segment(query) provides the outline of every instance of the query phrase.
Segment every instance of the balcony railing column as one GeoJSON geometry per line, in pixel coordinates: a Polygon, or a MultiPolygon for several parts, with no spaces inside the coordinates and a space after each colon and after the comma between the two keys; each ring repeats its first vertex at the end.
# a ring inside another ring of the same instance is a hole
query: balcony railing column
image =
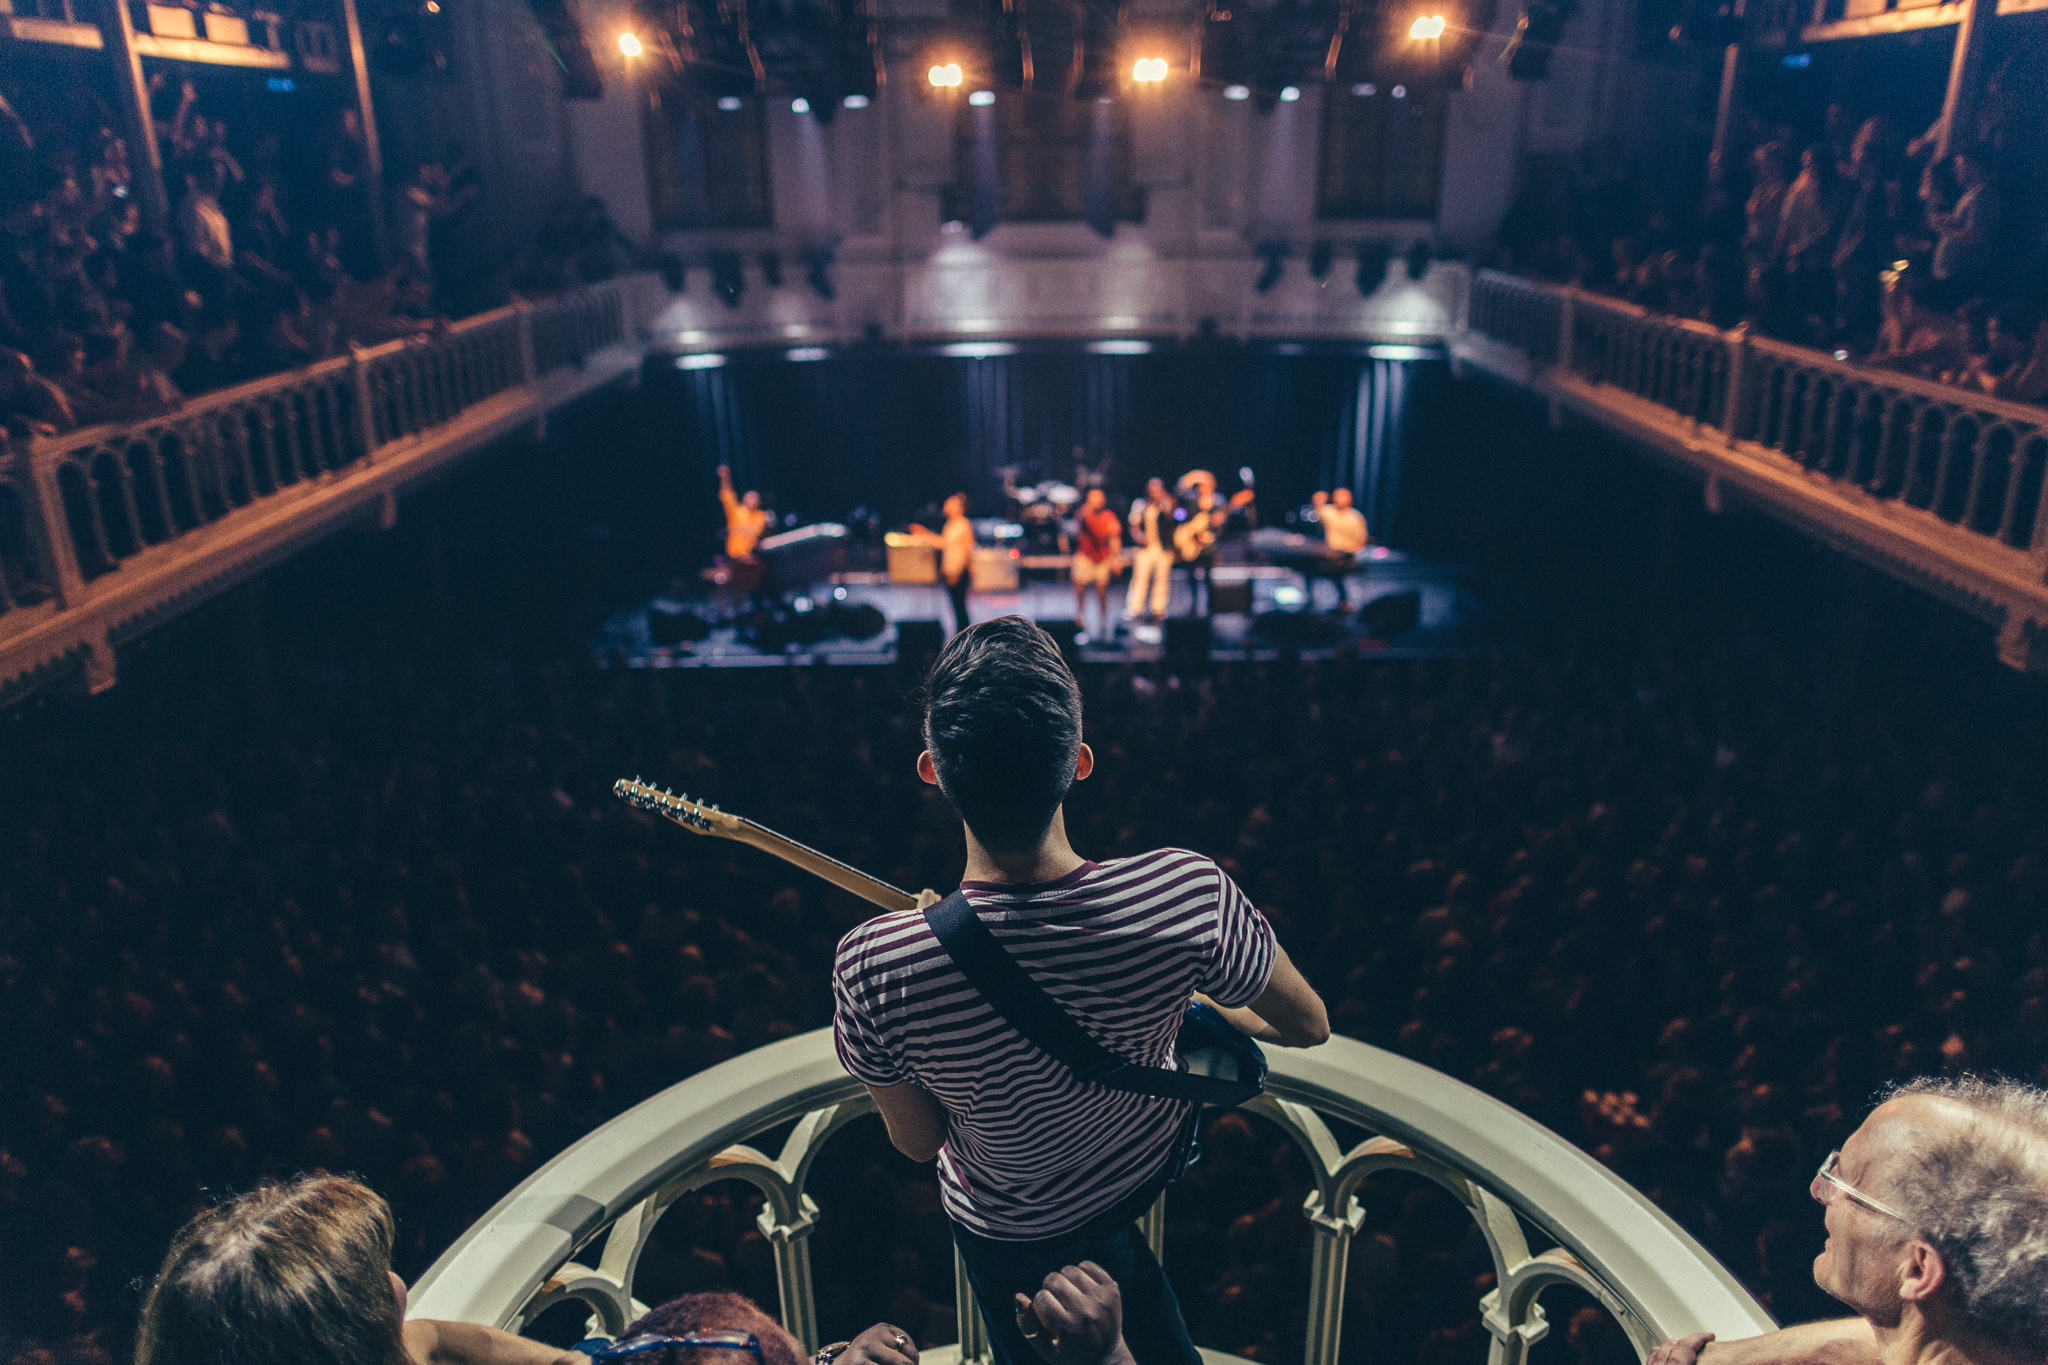
{"type": "Polygon", "coordinates": [[[1519,1321],[1515,1320],[1510,1306],[1499,1287],[1484,1296],[1481,1302],[1482,1323],[1495,1340],[1489,1355],[1489,1365],[1525,1365],[1530,1347],[1543,1340],[1550,1328],[1541,1305],[1531,1300],[1524,1305],[1519,1321]]]}
{"type": "Polygon", "coordinates": [[[1568,375],[1573,369],[1575,334],[1575,294],[1568,289],[1561,292],[1559,312],[1560,326],[1557,353],[1557,367],[1568,375]]]}
{"type": "Polygon", "coordinates": [[[809,1237],[815,1228],[818,1210],[813,1200],[804,1194],[797,1218],[788,1223],[776,1223],[772,1205],[762,1209],[756,1225],[773,1250],[784,1327],[810,1352],[818,1349],[817,1317],[809,1254],[809,1237]]]}
{"type": "Polygon", "coordinates": [[[1344,1212],[1338,1216],[1323,1212],[1321,1191],[1311,1193],[1303,1204],[1312,1232],[1310,1280],[1304,1365],[1335,1365],[1339,1351],[1350,1242],[1364,1222],[1366,1211],[1355,1196],[1347,1196],[1344,1212]]]}
{"type": "MultiPolygon", "coordinates": [[[[536,383],[540,375],[535,342],[534,306],[523,298],[515,301],[521,383],[530,386],[536,383]]],[[[547,434],[547,417],[544,411],[536,420],[533,427],[533,436],[536,441],[545,441],[547,434]]]]}
{"type": "Polygon", "coordinates": [[[373,462],[378,445],[375,403],[370,366],[366,364],[361,349],[352,345],[350,370],[363,438],[365,463],[373,462]]]}
{"type": "Polygon", "coordinates": [[[85,582],[71,537],[58,478],[59,461],[48,456],[39,457],[31,454],[29,462],[34,493],[32,513],[35,523],[32,530],[39,540],[38,547],[54,574],[59,608],[67,609],[80,605],[84,600],[85,582]]]}
{"type": "Polygon", "coordinates": [[[1748,368],[1749,344],[1747,323],[1742,323],[1724,334],[1727,351],[1727,380],[1724,407],[1721,423],[1725,444],[1731,447],[1738,442],[1738,432],[1748,368]]]}

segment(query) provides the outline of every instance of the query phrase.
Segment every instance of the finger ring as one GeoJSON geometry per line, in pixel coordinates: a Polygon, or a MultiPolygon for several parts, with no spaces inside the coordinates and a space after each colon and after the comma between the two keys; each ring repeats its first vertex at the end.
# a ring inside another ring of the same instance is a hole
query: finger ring
{"type": "Polygon", "coordinates": [[[908,1338],[900,1333],[896,1333],[893,1338],[893,1344],[900,1347],[908,1343],[908,1338]]]}
{"type": "Polygon", "coordinates": [[[1026,1332],[1021,1334],[1028,1340],[1035,1340],[1042,1336],[1043,1332],[1035,1333],[1026,1332]]]}

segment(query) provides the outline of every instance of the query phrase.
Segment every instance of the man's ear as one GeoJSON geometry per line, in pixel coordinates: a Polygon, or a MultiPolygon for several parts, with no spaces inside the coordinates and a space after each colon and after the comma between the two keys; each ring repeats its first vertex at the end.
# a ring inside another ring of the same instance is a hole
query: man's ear
{"type": "Polygon", "coordinates": [[[1092,772],[1094,765],[1094,760],[1092,750],[1085,742],[1078,747],[1074,777],[1075,781],[1085,780],[1092,772]]]}
{"type": "Polygon", "coordinates": [[[938,786],[938,778],[932,754],[929,750],[922,750],[916,760],[915,767],[917,774],[924,783],[938,786]]]}
{"type": "Polygon", "coordinates": [[[407,1288],[403,1280],[393,1271],[387,1272],[397,1302],[399,1314],[402,1321],[406,1313],[409,1301],[409,1296],[407,1288]]]}
{"type": "Polygon", "coordinates": [[[1899,1294],[1901,1299],[1910,1302],[1923,1302],[1933,1296],[1945,1284],[1946,1270],[1939,1253],[1924,1240],[1913,1238],[1908,1241],[1903,1250],[1900,1270],[1901,1280],[1899,1294]]]}

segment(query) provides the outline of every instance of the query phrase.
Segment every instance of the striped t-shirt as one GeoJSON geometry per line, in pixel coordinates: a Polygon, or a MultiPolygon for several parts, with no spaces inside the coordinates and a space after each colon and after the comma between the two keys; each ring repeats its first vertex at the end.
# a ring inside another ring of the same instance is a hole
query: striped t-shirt
{"type": "MultiPolygon", "coordinates": [[[[952,1218],[976,1233],[1002,1240],[1033,1240],[1068,1232],[1132,1193],[1165,1164],[1187,1102],[1126,1093],[1079,1081],[994,1013],[954,966],[919,910],[887,913],[854,929],[840,944],[834,968],[835,1042],[847,1071],[870,1086],[916,1083],[936,1097],[947,1113],[948,1137],[937,1158],[944,1205],[952,1218]]],[[[1225,1007],[1249,1004],[1265,990],[1276,957],[1272,927],[1214,862],[1185,850],[1167,849],[1101,864],[1089,863],[1055,881],[1033,884],[964,882],[960,889],[992,935],[1097,1041],[1134,1063],[1173,1067],[1176,1030],[1192,991],[1201,991],[1225,1007]]]]}

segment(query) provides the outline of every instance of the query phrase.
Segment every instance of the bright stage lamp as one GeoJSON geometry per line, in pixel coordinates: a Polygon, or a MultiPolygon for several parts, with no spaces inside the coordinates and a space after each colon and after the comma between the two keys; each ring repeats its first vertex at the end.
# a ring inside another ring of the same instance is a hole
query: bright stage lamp
{"type": "Polygon", "coordinates": [[[968,103],[975,107],[985,107],[993,105],[996,99],[995,93],[991,90],[983,89],[972,92],[968,98],[968,103]]]}
{"type": "Polygon", "coordinates": [[[1408,35],[1415,40],[1429,40],[1441,38],[1446,29],[1446,21],[1442,15],[1431,15],[1416,18],[1411,27],[1408,35]]]}
{"type": "Polygon", "coordinates": [[[623,55],[630,58],[640,56],[643,50],[642,44],[635,34],[628,32],[622,32],[618,39],[618,45],[623,55]]]}
{"type": "Polygon", "coordinates": [[[1278,97],[1282,102],[1294,102],[1300,100],[1301,92],[1298,86],[1289,85],[1282,88],[1278,97]]]}
{"type": "Polygon", "coordinates": [[[928,80],[932,86],[940,88],[951,88],[961,86],[963,77],[960,66],[956,63],[934,64],[928,71],[928,80]]]}
{"type": "Polygon", "coordinates": [[[1168,64],[1165,58],[1140,58],[1134,64],[1132,74],[1133,80],[1137,82],[1159,82],[1166,79],[1168,72],[1168,64]]]}

